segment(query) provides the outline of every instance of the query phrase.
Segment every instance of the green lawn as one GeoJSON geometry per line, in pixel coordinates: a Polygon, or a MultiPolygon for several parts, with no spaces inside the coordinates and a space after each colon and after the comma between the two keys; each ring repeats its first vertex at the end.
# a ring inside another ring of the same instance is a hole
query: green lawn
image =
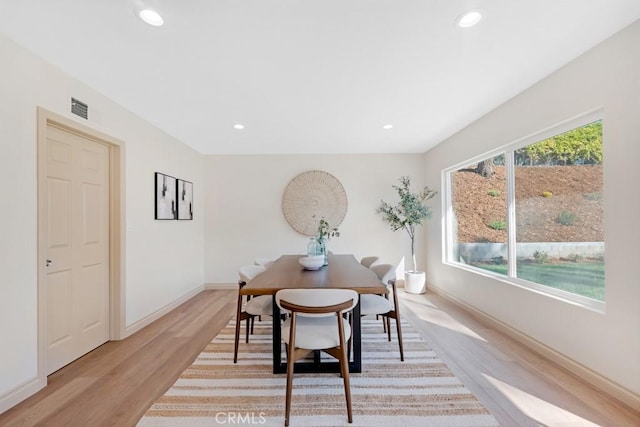
{"type": "MultiPolygon", "coordinates": [[[[580,295],[602,301],[604,301],[604,292],[605,288],[604,275],[604,263],[594,263],[566,262],[568,263],[552,264],[518,263],[517,269],[519,278],[580,295]]],[[[507,273],[507,264],[476,264],[473,266],[486,270],[506,275],[507,273]]]]}

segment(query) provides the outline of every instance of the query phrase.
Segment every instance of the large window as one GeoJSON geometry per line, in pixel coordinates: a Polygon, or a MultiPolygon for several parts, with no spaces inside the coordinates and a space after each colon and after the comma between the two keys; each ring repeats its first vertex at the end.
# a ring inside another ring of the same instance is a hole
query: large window
{"type": "Polygon", "coordinates": [[[500,276],[519,284],[589,304],[593,301],[605,301],[604,265],[602,120],[592,114],[587,118],[564,125],[511,145],[504,150],[476,159],[462,166],[446,171],[447,193],[449,198],[447,220],[447,261],[500,276]]]}

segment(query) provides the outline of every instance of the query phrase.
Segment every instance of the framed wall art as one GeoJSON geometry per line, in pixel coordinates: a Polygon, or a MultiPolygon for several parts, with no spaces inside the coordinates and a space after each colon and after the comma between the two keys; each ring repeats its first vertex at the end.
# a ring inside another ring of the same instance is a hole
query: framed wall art
{"type": "Polygon", "coordinates": [[[193,220],[193,183],[178,178],[177,183],[177,220],[193,220]]]}
{"type": "Polygon", "coordinates": [[[156,172],[155,175],[155,219],[160,220],[172,220],[177,218],[177,179],[171,176],[156,172]]]}

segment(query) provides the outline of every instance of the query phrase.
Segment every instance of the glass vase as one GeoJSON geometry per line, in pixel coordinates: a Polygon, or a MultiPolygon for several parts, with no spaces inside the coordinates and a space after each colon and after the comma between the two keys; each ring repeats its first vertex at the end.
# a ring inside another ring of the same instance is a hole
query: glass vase
{"type": "Polygon", "coordinates": [[[328,259],[327,240],[323,237],[324,238],[311,237],[307,246],[307,256],[313,256],[324,255],[324,265],[328,265],[328,259]]]}
{"type": "Polygon", "coordinates": [[[328,257],[327,240],[323,237],[319,239],[318,240],[318,245],[320,250],[319,255],[324,255],[324,266],[328,265],[328,257]]]}
{"type": "Polygon", "coordinates": [[[321,253],[320,245],[317,239],[318,238],[312,237],[309,242],[307,246],[307,255],[309,256],[313,256],[320,255],[321,253]]]}

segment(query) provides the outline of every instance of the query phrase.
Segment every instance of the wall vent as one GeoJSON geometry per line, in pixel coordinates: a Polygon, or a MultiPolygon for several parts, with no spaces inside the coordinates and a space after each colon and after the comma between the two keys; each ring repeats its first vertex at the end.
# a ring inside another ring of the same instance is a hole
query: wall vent
{"type": "Polygon", "coordinates": [[[85,119],[88,119],[88,105],[74,98],[71,98],[71,112],[85,119]]]}

